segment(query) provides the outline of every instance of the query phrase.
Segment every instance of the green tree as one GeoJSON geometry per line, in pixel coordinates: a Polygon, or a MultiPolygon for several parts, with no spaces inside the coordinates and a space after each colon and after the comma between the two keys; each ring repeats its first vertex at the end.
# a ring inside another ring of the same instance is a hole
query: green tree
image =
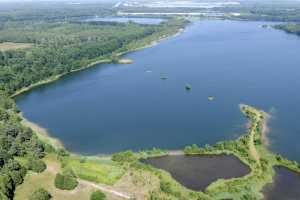
{"type": "Polygon", "coordinates": [[[42,188],[41,188],[37,190],[29,197],[29,200],[50,200],[52,197],[50,193],[46,190],[42,188]]]}
{"type": "Polygon", "coordinates": [[[30,158],[28,164],[28,169],[33,171],[39,173],[43,172],[47,167],[44,161],[39,159],[30,158]]]}
{"type": "Polygon", "coordinates": [[[58,173],[55,178],[55,183],[54,183],[56,188],[63,190],[72,190],[76,188],[78,184],[78,180],[77,182],[76,178],[69,176],[63,175],[59,173],[58,173]]]}
{"type": "Polygon", "coordinates": [[[98,191],[93,192],[90,197],[90,200],[105,200],[106,199],[106,195],[102,192],[98,190],[98,191]]]}

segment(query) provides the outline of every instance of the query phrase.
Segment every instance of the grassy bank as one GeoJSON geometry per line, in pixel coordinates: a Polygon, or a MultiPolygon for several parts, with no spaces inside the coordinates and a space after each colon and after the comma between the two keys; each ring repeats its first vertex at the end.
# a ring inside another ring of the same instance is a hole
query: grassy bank
{"type": "MultiPolygon", "coordinates": [[[[185,155],[220,155],[222,154],[233,155],[237,157],[245,164],[250,167],[251,171],[247,176],[225,180],[221,179],[212,183],[205,191],[199,192],[192,191],[184,187],[174,180],[169,173],[138,162],[137,160],[142,157],[143,158],[159,156],[166,156],[166,151],[144,154],[134,154],[130,155],[129,153],[123,155],[125,160],[118,158],[119,161],[131,163],[130,167],[132,170],[143,171],[149,171],[155,176],[159,178],[160,184],[155,190],[151,191],[149,199],[185,199],[218,200],[228,199],[239,200],[259,200],[263,199],[263,195],[261,192],[264,186],[269,183],[272,183],[275,173],[274,166],[283,166],[300,174],[300,169],[298,163],[284,158],[269,151],[264,140],[267,129],[267,123],[268,117],[267,113],[246,105],[241,105],[241,112],[246,116],[249,121],[249,128],[246,134],[237,139],[238,140],[220,142],[212,146],[207,145],[202,148],[195,145],[187,146],[184,150],[185,155]]],[[[170,155],[176,155],[181,154],[181,151],[170,152],[170,155]]]]}
{"type": "MultiPolygon", "coordinates": [[[[48,154],[47,159],[52,156],[56,156],[56,162],[60,167],[60,171],[72,170],[80,180],[87,181],[89,186],[95,184],[99,184],[106,189],[121,192],[137,199],[148,199],[152,200],[161,199],[176,200],[180,199],[199,200],[221,200],[225,199],[242,200],[248,199],[259,200],[263,199],[262,189],[267,184],[272,182],[275,174],[273,166],[283,166],[300,174],[300,169],[298,163],[284,158],[269,151],[263,140],[266,129],[267,114],[252,107],[245,105],[241,105],[241,111],[248,119],[250,123],[247,133],[236,140],[220,142],[212,146],[207,145],[202,148],[195,145],[188,146],[182,151],[166,151],[159,149],[153,149],[136,153],[129,151],[119,153],[104,157],[86,157],[78,155],[55,153],[48,154]],[[250,167],[251,171],[247,176],[225,180],[220,179],[208,186],[207,190],[200,192],[196,192],[186,188],[173,179],[171,175],[167,172],[139,162],[139,159],[144,158],[165,156],[169,154],[174,155],[182,154],[183,152],[187,155],[218,155],[222,154],[233,155],[239,158],[242,162],[250,167]]],[[[23,184],[17,190],[17,195],[23,194],[26,191],[30,190],[32,181],[43,182],[50,182],[49,177],[30,174],[23,184]]],[[[77,188],[74,193],[85,192],[84,188],[77,188]]],[[[61,191],[56,192],[56,190],[51,191],[56,195],[60,195],[61,191]]],[[[49,168],[53,168],[51,163],[46,160],[49,168]]]]}

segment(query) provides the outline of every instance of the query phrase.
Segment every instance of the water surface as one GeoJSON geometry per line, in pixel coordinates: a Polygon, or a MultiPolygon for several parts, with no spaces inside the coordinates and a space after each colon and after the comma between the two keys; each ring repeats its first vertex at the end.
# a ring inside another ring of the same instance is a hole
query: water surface
{"type": "Polygon", "coordinates": [[[300,147],[297,143],[300,139],[300,125],[299,121],[300,111],[300,55],[300,38],[277,30],[260,28],[264,22],[210,21],[202,21],[191,24],[180,36],[169,39],[154,47],[131,53],[125,56],[134,60],[132,65],[102,64],[90,69],[69,75],[54,83],[40,87],[17,98],[17,103],[26,118],[48,129],[51,135],[60,139],[70,151],[86,154],[108,153],[130,149],[137,150],[155,147],[171,149],[178,149],[190,144],[197,143],[198,145],[213,144],[222,140],[234,139],[245,132],[245,117],[239,112],[238,104],[243,103],[258,107],[272,114],[270,138],[272,149],[292,159],[300,160],[300,147]],[[190,84],[193,88],[188,93],[185,89],[185,84],[190,84]],[[207,96],[215,96],[214,101],[209,101],[207,96]],[[167,76],[168,80],[161,80],[160,76],[167,76]]]}
{"type": "Polygon", "coordinates": [[[250,172],[250,169],[234,156],[223,155],[211,156],[191,156],[179,155],[173,156],[167,156],[156,158],[152,158],[142,161],[142,162],[167,171],[171,174],[173,178],[186,187],[193,190],[198,191],[204,191],[207,186],[213,182],[221,178],[223,179],[227,179],[244,176],[250,172]]]}
{"type": "Polygon", "coordinates": [[[277,167],[275,168],[276,174],[275,178],[274,183],[273,183],[267,186],[264,190],[265,200],[299,200],[300,196],[300,175],[287,169],[288,168],[281,167],[277,167]]]}

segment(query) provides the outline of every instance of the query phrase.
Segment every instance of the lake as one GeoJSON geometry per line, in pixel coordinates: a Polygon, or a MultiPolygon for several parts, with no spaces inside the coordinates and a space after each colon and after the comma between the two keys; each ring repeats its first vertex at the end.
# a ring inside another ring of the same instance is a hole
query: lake
{"type": "Polygon", "coordinates": [[[293,172],[283,167],[275,167],[276,174],[275,178],[274,183],[270,184],[269,185],[265,187],[264,192],[265,200],[295,200],[299,199],[300,195],[300,189],[299,191],[300,185],[300,175],[293,172]]]}
{"type": "Polygon", "coordinates": [[[151,18],[127,17],[91,17],[93,18],[89,18],[81,21],[88,22],[112,22],[127,23],[131,21],[132,22],[140,24],[156,25],[160,24],[160,23],[165,21],[164,19],[156,18],[151,18]]]}
{"type": "Polygon", "coordinates": [[[250,172],[250,168],[243,164],[239,159],[234,156],[230,155],[223,155],[207,156],[203,155],[199,156],[171,155],[173,156],[167,156],[154,158],[150,158],[142,161],[143,163],[148,164],[160,169],[167,171],[171,174],[173,178],[186,187],[192,190],[199,191],[204,191],[208,185],[217,180],[221,178],[223,179],[227,179],[245,176],[250,172]]]}
{"type": "Polygon", "coordinates": [[[134,63],[130,65],[110,64],[102,64],[86,70],[68,75],[53,83],[39,87],[16,98],[16,102],[26,118],[46,128],[52,136],[60,139],[68,150],[86,155],[115,152],[130,149],[137,150],[158,147],[168,149],[180,149],[187,145],[195,143],[199,145],[212,144],[224,140],[235,139],[246,131],[245,125],[246,120],[239,110],[239,103],[248,104],[267,111],[273,116],[270,122],[271,131],[269,135],[272,150],[290,158],[300,161],[300,147],[297,143],[300,139],[299,107],[300,97],[300,41],[299,37],[287,34],[278,30],[261,28],[261,24],[271,24],[262,22],[216,21],[198,21],[187,27],[183,34],[164,41],[156,46],[128,54],[124,57],[133,59],[134,63]],[[186,84],[190,84],[192,88],[189,92],[185,90],[186,84]],[[209,95],[216,98],[212,101],[208,100],[209,95]],[[162,81],[162,75],[168,78],[162,81]]]}

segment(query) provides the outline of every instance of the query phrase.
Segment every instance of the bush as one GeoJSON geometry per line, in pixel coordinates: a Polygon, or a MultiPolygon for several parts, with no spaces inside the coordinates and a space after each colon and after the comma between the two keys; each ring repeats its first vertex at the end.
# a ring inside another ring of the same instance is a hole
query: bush
{"type": "Polygon", "coordinates": [[[124,152],[116,153],[112,155],[112,160],[114,161],[123,163],[124,162],[133,162],[137,160],[138,159],[136,155],[131,151],[126,151],[124,152]]]}
{"type": "Polygon", "coordinates": [[[50,200],[52,197],[50,193],[44,189],[42,188],[41,188],[37,190],[29,197],[29,200],[50,200]]]}
{"type": "Polygon", "coordinates": [[[55,178],[55,187],[62,190],[72,190],[76,188],[78,184],[78,180],[77,182],[76,178],[66,175],[63,175],[58,173],[55,178]]]}
{"type": "Polygon", "coordinates": [[[167,194],[168,194],[172,195],[176,197],[180,197],[181,196],[180,192],[173,190],[172,186],[170,182],[168,182],[161,180],[160,183],[160,187],[161,191],[167,194]]]}
{"type": "Polygon", "coordinates": [[[90,197],[90,200],[105,200],[106,199],[106,195],[102,192],[100,191],[96,191],[92,193],[90,197]]]}
{"type": "Polygon", "coordinates": [[[29,160],[28,165],[28,169],[33,171],[39,173],[43,172],[46,168],[47,167],[44,161],[32,158],[30,159],[29,160]]]}
{"type": "Polygon", "coordinates": [[[68,168],[64,168],[63,171],[63,175],[65,176],[74,177],[72,178],[77,178],[76,174],[75,173],[72,169],[73,168],[66,167],[68,168]]]}

